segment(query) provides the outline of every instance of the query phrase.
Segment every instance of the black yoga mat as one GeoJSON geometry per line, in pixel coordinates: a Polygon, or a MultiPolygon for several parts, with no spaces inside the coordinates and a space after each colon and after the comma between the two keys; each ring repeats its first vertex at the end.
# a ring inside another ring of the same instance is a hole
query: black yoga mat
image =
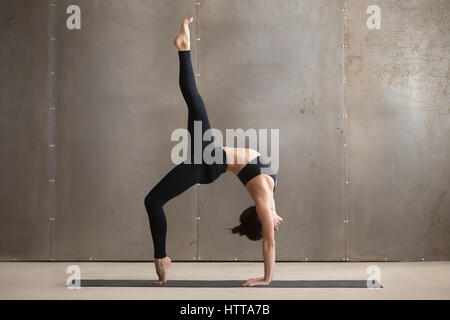
{"type": "MultiPolygon", "coordinates": [[[[153,285],[151,280],[115,280],[93,279],[85,279],[81,281],[81,287],[163,287],[177,287],[200,288],[221,288],[244,287],[240,284],[244,281],[238,280],[168,280],[165,285],[153,285]]],[[[367,284],[367,280],[284,280],[282,281],[274,280],[267,286],[255,286],[251,288],[259,287],[286,288],[368,288],[367,284]]],[[[377,285],[382,288],[381,284],[377,285]]]]}

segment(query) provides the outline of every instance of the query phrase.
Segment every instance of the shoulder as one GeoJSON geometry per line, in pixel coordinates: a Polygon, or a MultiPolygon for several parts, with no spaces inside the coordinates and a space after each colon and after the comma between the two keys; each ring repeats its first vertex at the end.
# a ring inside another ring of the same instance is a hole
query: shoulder
{"type": "Polygon", "coordinates": [[[269,204],[272,197],[270,193],[268,192],[259,192],[253,197],[255,204],[255,205],[262,206],[269,204]]]}

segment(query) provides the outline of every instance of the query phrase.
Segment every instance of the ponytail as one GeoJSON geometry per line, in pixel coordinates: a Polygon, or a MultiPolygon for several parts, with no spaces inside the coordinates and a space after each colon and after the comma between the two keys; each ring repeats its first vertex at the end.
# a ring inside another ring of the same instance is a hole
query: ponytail
{"type": "Polygon", "coordinates": [[[242,224],[237,226],[236,226],[231,229],[230,229],[232,234],[239,234],[240,236],[244,235],[244,228],[242,224]]]}

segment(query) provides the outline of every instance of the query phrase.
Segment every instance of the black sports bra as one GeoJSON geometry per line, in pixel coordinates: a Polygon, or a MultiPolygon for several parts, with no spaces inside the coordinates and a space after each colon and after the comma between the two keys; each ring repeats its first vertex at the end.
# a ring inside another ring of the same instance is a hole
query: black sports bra
{"type": "Polygon", "coordinates": [[[253,178],[261,174],[267,174],[273,178],[274,182],[274,193],[277,180],[275,171],[271,168],[270,163],[261,163],[261,156],[257,156],[256,161],[253,158],[244,168],[240,170],[237,176],[244,185],[244,186],[253,178]],[[262,168],[267,168],[263,172],[262,168]]]}

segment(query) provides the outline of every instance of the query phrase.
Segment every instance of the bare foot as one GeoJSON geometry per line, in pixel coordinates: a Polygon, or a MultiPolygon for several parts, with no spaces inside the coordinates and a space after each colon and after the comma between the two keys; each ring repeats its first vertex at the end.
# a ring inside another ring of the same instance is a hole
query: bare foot
{"type": "Polygon", "coordinates": [[[166,257],[159,259],[155,259],[155,266],[156,272],[160,280],[154,281],[151,283],[154,284],[161,285],[166,283],[167,281],[167,272],[171,264],[171,260],[170,257],[166,256],[166,257]]]}
{"type": "Polygon", "coordinates": [[[181,26],[179,33],[175,38],[173,42],[173,44],[177,47],[179,51],[186,51],[190,50],[190,37],[189,24],[194,21],[194,17],[193,17],[182,19],[181,26]]]}

